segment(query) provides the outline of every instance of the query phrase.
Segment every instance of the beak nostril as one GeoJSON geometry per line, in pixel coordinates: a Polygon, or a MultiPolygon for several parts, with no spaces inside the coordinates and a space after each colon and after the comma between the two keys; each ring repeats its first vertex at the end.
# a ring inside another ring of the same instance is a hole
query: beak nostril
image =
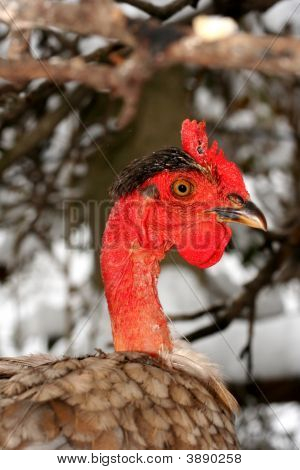
{"type": "Polygon", "coordinates": [[[239,208],[244,206],[246,203],[246,202],[240,195],[233,193],[227,196],[230,201],[234,204],[234,206],[239,208]]]}
{"type": "Polygon", "coordinates": [[[211,209],[205,212],[213,212],[217,214],[218,221],[222,223],[227,222],[233,222],[242,224],[265,231],[267,231],[267,222],[265,217],[261,210],[251,201],[247,201],[242,207],[238,208],[218,207],[211,209]]]}

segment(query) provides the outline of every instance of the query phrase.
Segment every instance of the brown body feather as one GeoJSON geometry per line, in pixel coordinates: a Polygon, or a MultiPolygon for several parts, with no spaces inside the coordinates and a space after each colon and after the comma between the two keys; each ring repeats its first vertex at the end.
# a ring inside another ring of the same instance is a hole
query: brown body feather
{"type": "Polygon", "coordinates": [[[158,359],[152,359],[148,355],[137,353],[114,353],[106,355],[102,353],[82,358],[64,358],[58,360],[49,356],[40,356],[0,359],[0,448],[8,449],[149,449],[236,449],[237,445],[234,424],[235,401],[223,384],[214,368],[201,356],[178,348],[173,354],[166,354],[158,359]]]}

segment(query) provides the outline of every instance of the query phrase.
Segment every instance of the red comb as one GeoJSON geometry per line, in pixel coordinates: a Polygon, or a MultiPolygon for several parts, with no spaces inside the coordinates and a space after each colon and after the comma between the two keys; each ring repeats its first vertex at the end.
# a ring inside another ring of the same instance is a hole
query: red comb
{"type": "Polygon", "coordinates": [[[191,121],[190,119],[183,120],[181,132],[182,146],[183,150],[195,159],[199,163],[203,163],[205,160],[207,163],[219,165],[226,160],[222,151],[223,150],[218,149],[218,145],[215,140],[212,145],[209,149],[208,147],[208,137],[206,131],[206,123],[202,121],[198,123],[196,120],[191,121]]]}
{"type": "Polygon", "coordinates": [[[189,119],[185,119],[182,124],[181,135],[182,145],[182,149],[198,161],[203,159],[203,155],[207,154],[208,142],[208,138],[206,132],[206,123],[203,121],[199,123],[195,120],[191,121],[189,119]]]}
{"type": "Polygon", "coordinates": [[[217,174],[221,177],[223,184],[236,188],[236,191],[240,190],[240,193],[247,194],[241,173],[237,166],[226,158],[223,151],[218,146],[218,144],[215,140],[209,149],[208,144],[208,137],[206,131],[206,123],[203,121],[198,123],[196,120],[191,120],[187,119],[182,122],[181,137],[183,150],[196,160],[201,165],[209,167],[213,173],[217,174]]]}

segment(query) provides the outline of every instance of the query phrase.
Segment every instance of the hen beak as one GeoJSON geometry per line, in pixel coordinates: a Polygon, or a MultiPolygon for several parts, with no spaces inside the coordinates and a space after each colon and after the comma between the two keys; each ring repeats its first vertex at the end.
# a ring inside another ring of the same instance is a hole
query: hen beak
{"type": "Polygon", "coordinates": [[[241,208],[237,208],[217,207],[212,209],[206,212],[215,212],[217,215],[217,220],[220,222],[234,222],[247,225],[247,226],[267,231],[267,223],[266,219],[264,215],[258,207],[251,201],[247,201],[241,208]]]}

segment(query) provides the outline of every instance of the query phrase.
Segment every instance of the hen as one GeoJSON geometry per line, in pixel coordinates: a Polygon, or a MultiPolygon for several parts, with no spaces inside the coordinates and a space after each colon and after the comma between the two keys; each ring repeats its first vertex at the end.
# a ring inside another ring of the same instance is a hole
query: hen
{"type": "Polygon", "coordinates": [[[133,161],[119,176],[112,190],[115,202],[106,226],[101,253],[101,267],[111,319],[115,352],[110,354],[101,353],[81,358],[54,358],[46,355],[15,358],[1,358],[0,363],[0,444],[2,448],[17,449],[31,448],[82,449],[233,449],[238,446],[233,422],[236,402],[224,385],[216,369],[205,357],[173,341],[157,293],[157,282],[160,262],[170,248],[175,246],[182,257],[188,262],[200,268],[207,268],[220,260],[231,237],[231,230],[226,223],[237,222],[266,231],[266,221],[262,213],[250,200],[241,173],[235,164],[227,160],[215,141],[209,148],[204,123],[186,120],[182,124],[182,150],[174,147],[161,150],[141,159],[133,161]]]}

